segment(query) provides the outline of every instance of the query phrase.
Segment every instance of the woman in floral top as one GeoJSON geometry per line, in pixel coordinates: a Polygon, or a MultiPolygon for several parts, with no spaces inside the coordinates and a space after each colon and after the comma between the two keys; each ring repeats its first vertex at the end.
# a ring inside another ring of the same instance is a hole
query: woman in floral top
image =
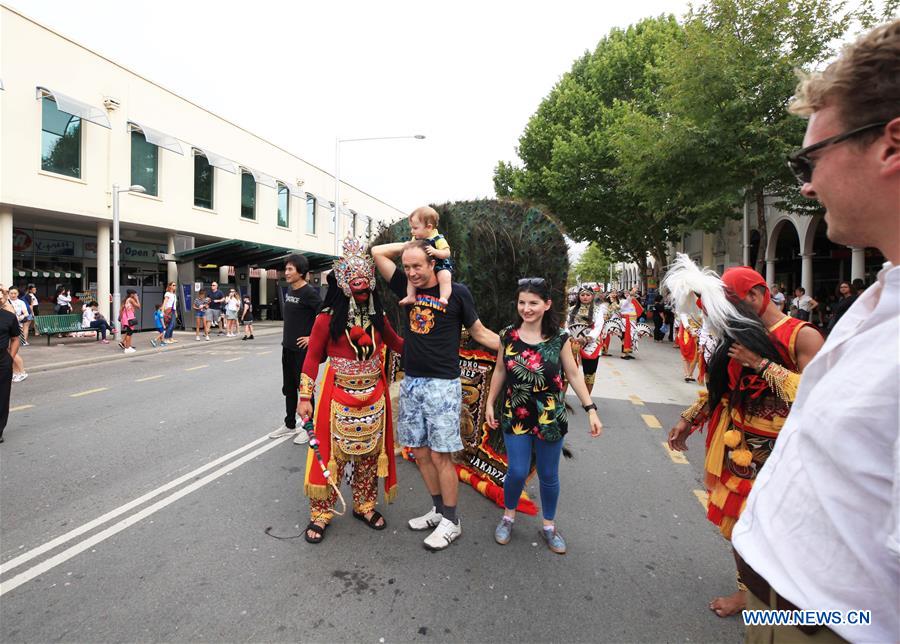
{"type": "Polygon", "coordinates": [[[520,280],[517,295],[518,322],[501,332],[501,345],[486,404],[486,420],[493,429],[502,426],[508,459],[508,469],[504,485],[504,514],[495,532],[495,538],[501,545],[509,542],[518,503],[530,468],[532,449],[536,454],[543,518],[542,535],[551,550],[560,554],[565,554],[566,544],[555,526],[555,515],[559,492],[558,471],[564,436],[569,428],[564,398],[568,379],[588,414],[591,435],[597,438],[602,432],[602,425],[574,357],[567,332],[560,329],[558,314],[553,310],[548,283],[542,278],[525,278],[520,280]],[[505,385],[506,399],[501,419],[495,419],[494,404],[505,385]]]}

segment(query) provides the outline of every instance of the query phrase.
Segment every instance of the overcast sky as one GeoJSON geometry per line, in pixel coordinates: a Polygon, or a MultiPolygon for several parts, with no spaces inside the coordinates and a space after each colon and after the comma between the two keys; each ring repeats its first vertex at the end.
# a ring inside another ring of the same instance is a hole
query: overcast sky
{"type": "Polygon", "coordinates": [[[666,13],[683,14],[688,3],[677,0],[514,2],[456,0],[453,4],[412,1],[257,2],[144,0],[114,1],[3,0],[9,6],[332,173],[334,166],[334,138],[425,134],[427,139],[342,144],[341,178],[406,212],[421,204],[493,196],[492,171],[498,160],[513,160],[518,139],[530,115],[575,58],[593,47],[614,26],[624,27],[644,17],[666,13]]]}

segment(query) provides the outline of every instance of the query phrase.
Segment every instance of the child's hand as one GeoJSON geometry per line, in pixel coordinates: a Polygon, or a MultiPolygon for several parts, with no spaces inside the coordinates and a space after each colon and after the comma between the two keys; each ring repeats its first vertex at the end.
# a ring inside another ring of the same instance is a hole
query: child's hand
{"type": "Polygon", "coordinates": [[[433,257],[434,255],[435,250],[433,247],[429,245],[425,250],[429,257],[433,257]]]}

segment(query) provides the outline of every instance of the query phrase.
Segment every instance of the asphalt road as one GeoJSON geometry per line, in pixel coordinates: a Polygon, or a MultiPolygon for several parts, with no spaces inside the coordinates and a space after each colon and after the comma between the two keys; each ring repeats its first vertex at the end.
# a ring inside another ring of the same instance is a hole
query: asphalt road
{"type": "Polygon", "coordinates": [[[520,515],[510,545],[499,547],[491,536],[501,511],[467,486],[461,486],[462,538],[445,552],[429,553],[420,544],[426,534],[409,532],[404,522],[431,505],[414,465],[399,463],[400,494],[396,503],[381,507],[390,528],[376,533],[349,516],[336,519],[322,545],[312,547],[301,539],[276,540],[263,533],[269,525],[280,535],[296,534],[309,518],[301,490],[306,448],[265,438],[283,419],[278,336],[254,341],[204,344],[167,355],[136,354],[132,359],[37,374],[14,386],[11,418],[0,453],[0,633],[3,642],[487,641],[740,642],[744,631],[737,619],[721,620],[705,607],[712,596],[734,590],[734,570],[729,548],[706,519],[699,498],[702,439],[698,439],[686,462],[676,462],[663,446],[665,433],[692,392],[679,378],[677,358],[670,348],[648,344],[637,361],[604,360],[594,392],[606,430],[602,438],[590,439],[583,413],[573,418],[568,442],[576,457],[563,463],[558,523],[570,546],[567,556],[553,555],[538,539],[539,519],[520,515]]]}

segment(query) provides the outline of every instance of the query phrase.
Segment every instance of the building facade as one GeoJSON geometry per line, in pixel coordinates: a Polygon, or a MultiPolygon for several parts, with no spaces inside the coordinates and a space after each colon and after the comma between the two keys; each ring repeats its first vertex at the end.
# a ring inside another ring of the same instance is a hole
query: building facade
{"type": "MultiPolygon", "coordinates": [[[[335,193],[333,175],[7,7],[0,6],[0,284],[36,284],[42,301],[62,286],[107,303],[112,286],[113,185],[120,186],[120,286],[161,286],[179,276],[182,282],[218,280],[228,284],[230,274],[253,279],[254,300],[264,305],[274,292],[273,272],[223,262],[213,265],[189,262],[176,266],[177,253],[228,240],[248,242],[277,254],[278,250],[299,250],[324,264],[333,254],[335,234],[334,204],[324,196],[335,193]],[[143,193],[126,191],[135,184],[143,187],[143,193]]],[[[341,235],[369,236],[381,222],[390,223],[406,214],[352,185],[342,183],[341,235]]]]}

